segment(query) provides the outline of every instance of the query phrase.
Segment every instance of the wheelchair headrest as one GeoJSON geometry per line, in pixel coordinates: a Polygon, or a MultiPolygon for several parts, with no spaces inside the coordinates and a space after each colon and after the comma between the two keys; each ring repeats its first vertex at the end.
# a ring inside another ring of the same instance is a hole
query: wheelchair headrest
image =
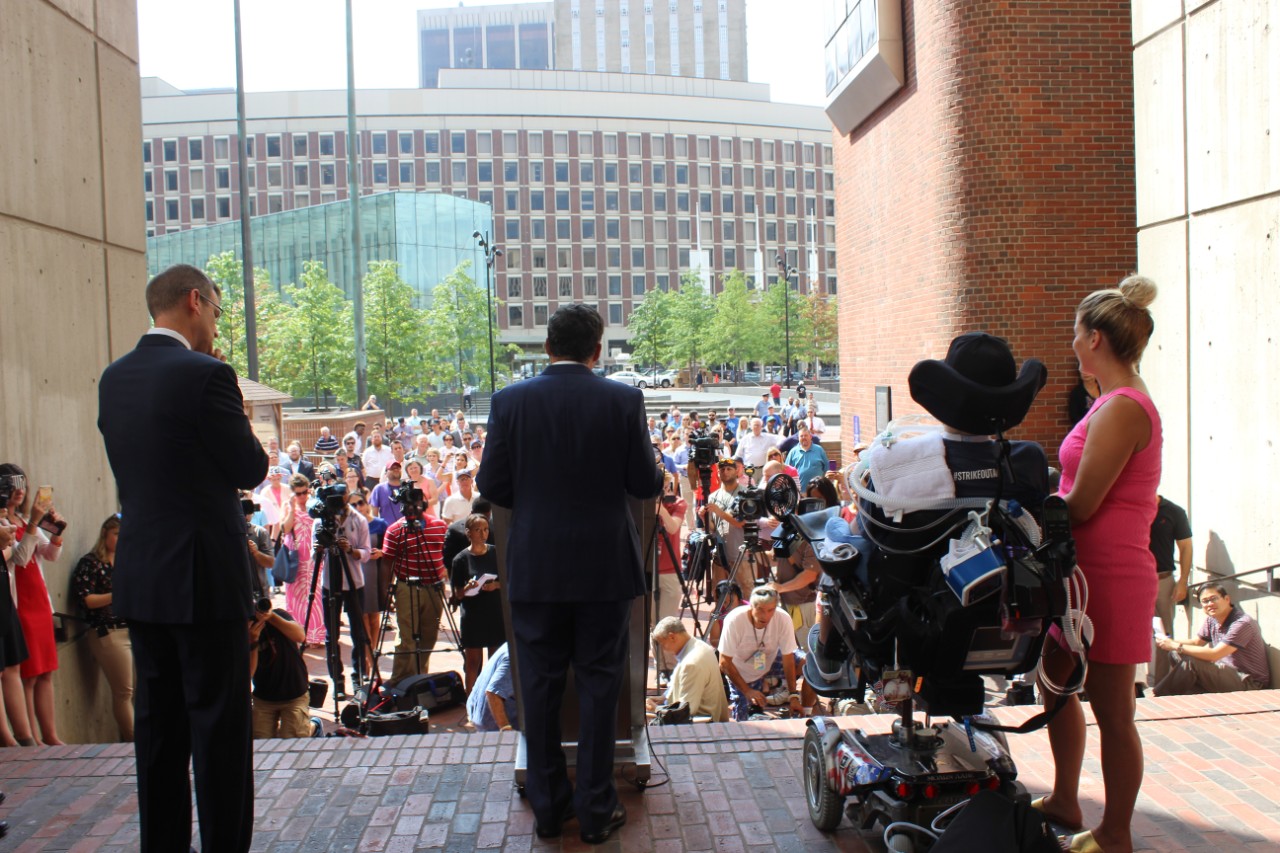
{"type": "Polygon", "coordinates": [[[827,538],[826,527],[832,519],[840,520],[840,508],[836,506],[809,513],[794,515],[792,519],[799,534],[810,543],[815,543],[827,538]]]}

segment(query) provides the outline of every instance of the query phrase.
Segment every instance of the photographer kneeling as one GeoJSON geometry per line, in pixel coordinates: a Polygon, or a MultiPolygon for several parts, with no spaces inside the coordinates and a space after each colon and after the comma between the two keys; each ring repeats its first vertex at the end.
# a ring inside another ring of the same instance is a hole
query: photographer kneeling
{"type": "Polygon", "coordinates": [[[253,735],[254,739],[271,738],[301,738],[311,736],[311,724],[308,711],[308,672],[299,648],[305,637],[303,628],[281,609],[258,612],[249,624],[250,650],[250,670],[253,682],[253,735]]]}

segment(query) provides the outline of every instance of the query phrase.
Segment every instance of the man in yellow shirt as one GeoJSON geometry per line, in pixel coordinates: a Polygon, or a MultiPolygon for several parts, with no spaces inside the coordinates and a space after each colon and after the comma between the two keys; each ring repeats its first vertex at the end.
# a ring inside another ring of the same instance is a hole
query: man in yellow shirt
{"type": "Polygon", "coordinates": [[[679,618],[668,616],[659,621],[652,632],[653,641],[677,661],[670,680],[666,701],[670,703],[687,702],[692,716],[709,716],[713,722],[724,722],[729,720],[728,704],[717,658],[714,649],[706,643],[689,635],[685,626],[679,618]]]}

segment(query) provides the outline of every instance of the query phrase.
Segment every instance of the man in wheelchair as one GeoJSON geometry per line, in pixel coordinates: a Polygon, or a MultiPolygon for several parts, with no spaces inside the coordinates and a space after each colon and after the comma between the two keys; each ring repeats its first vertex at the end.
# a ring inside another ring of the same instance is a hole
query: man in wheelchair
{"type": "MultiPolygon", "coordinates": [[[[984,698],[983,675],[1013,675],[1034,669],[1048,624],[1065,610],[1060,554],[1044,547],[1041,524],[1048,495],[1047,460],[1038,443],[1006,440],[1003,433],[1021,423],[1046,379],[1046,369],[1037,359],[1026,359],[1019,373],[1007,342],[986,333],[968,333],[953,340],[945,359],[916,363],[908,379],[911,396],[942,425],[896,424],[872,442],[849,479],[859,507],[855,530],[831,511],[791,516],[792,527],[812,543],[824,571],[819,587],[819,619],[810,636],[806,680],[823,696],[860,698],[869,685],[890,703],[907,697],[930,715],[962,717],[981,713],[984,698]]],[[[1069,544],[1069,533],[1063,525],[1055,535],[1069,544]]]]}

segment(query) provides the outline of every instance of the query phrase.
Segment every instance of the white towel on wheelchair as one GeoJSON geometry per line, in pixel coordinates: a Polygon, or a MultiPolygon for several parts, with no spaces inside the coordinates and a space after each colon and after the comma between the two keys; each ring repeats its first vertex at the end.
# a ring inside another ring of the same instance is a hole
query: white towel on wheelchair
{"type": "Polygon", "coordinates": [[[875,442],[861,457],[869,470],[876,497],[884,512],[901,517],[903,512],[926,507],[940,501],[955,499],[955,488],[953,476],[947,464],[942,434],[938,432],[929,433],[890,443],[875,442]]]}

